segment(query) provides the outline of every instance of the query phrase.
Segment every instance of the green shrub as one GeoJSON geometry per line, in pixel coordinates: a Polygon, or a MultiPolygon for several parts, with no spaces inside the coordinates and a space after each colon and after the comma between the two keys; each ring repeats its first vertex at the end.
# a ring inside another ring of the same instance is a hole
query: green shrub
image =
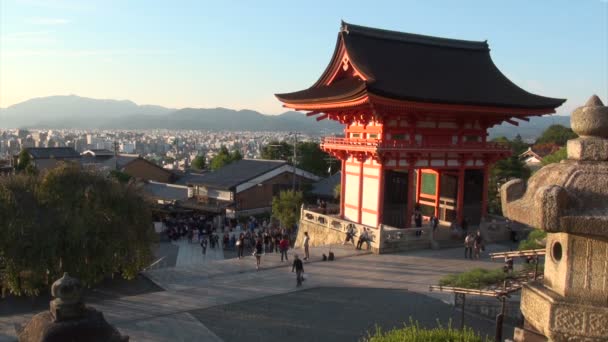
{"type": "Polygon", "coordinates": [[[518,250],[524,250],[544,248],[545,246],[538,241],[545,239],[548,233],[542,230],[534,229],[536,230],[531,231],[526,239],[521,241],[518,247],[518,250]]]}
{"type": "Polygon", "coordinates": [[[502,269],[490,270],[480,268],[476,268],[463,273],[446,275],[439,280],[439,285],[444,286],[461,287],[475,289],[481,289],[487,286],[503,282],[507,276],[502,269]]]}
{"type": "Polygon", "coordinates": [[[365,338],[361,342],[479,342],[490,341],[487,337],[483,338],[468,327],[462,330],[452,328],[450,322],[447,327],[443,327],[438,322],[438,326],[434,328],[425,328],[420,326],[418,322],[415,322],[410,319],[410,325],[404,324],[403,328],[394,329],[384,332],[377,326],[374,334],[370,334],[365,338]]]}

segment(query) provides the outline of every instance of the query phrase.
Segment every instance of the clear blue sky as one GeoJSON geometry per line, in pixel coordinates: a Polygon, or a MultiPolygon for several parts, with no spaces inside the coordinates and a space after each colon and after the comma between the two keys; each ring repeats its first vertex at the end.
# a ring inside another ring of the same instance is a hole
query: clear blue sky
{"type": "Polygon", "coordinates": [[[608,0],[549,0],[373,1],[286,1],[258,1],[56,0],[0,0],[0,108],[34,97],[69,94],[98,98],[129,99],[139,104],[156,104],[171,107],[207,107],[250,108],[266,113],[279,113],[284,111],[272,94],[303,89],[311,85],[322,73],[332,54],[341,19],[356,24],[415,33],[471,40],[488,40],[495,63],[512,80],[526,90],[547,96],[567,98],[568,102],[557,111],[565,115],[595,93],[608,103],[608,0]]]}

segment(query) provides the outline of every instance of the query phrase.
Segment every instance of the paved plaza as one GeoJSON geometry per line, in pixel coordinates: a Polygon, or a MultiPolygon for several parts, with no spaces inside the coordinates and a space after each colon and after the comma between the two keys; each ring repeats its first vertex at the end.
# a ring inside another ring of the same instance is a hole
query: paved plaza
{"type": "MultiPolygon", "coordinates": [[[[145,271],[145,275],[164,291],[160,291],[93,302],[90,305],[102,311],[109,322],[131,337],[132,341],[355,341],[376,325],[387,329],[408,321],[411,316],[423,325],[434,326],[438,320],[445,324],[451,319],[458,326],[460,314],[447,304],[452,296],[428,292],[428,286],[435,283],[445,274],[460,272],[475,267],[497,268],[502,265],[488,260],[472,261],[463,259],[463,249],[425,250],[400,254],[374,255],[348,247],[337,246],[331,247],[337,258],[332,262],[321,262],[321,255],[329,253],[329,247],[311,248],[311,261],[304,264],[308,277],[302,288],[295,288],[295,275],[291,271],[291,263],[294,251],[290,251],[290,263],[281,262],[278,254],[268,253],[262,257],[262,269],[256,272],[254,258],[250,255],[241,260],[234,258],[229,259],[209,258],[201,262],[203,256],[193,243],[191,252],[183,249],[181,253],[190,253],[193,262],[189,264],[187,254],[175,256],[176,266],[145,271]],[[198,250],[200,259],[193,254],[198,250]]],[[[15,341],[14,323],[25,323],[33,313],[0,316],[0,341],[15,341]]],[[[493,334],[493,322],[484,318],[467,315],[466,322],[484,334],[493,334]]],[[[488,252],[507,249],[500,245],[489,245],[488,252]]],[[[506,328],[507,337],[513,328],[506,328]]]]}

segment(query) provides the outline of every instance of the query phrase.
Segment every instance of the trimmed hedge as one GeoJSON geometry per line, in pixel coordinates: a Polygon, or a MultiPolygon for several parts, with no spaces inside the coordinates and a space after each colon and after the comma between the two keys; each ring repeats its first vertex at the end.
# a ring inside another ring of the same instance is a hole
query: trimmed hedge
{"type": "Polygon", "coordinates": [[[467,327],[462,330],[452,328],[451,323],[446,327],[441,326],[441,324],[434,328],[425,328],[420,326],[418,322],[410,320],[410,325],[404,324],[403,328],[394,329],[384,332],[377,326],[374,334],[370,334],[365,338],[360,341],[365,342],[483,342],[490,341],[490,339],[481,337],[481,335],[475,333],[471,328],[467,327]]]}
{"type": "Polygon", "coordinates": [[[439,284],[441,286],[447,286],[468,288],[475,289],[481,289],[491,285],[503,282],[508,277],[502,269],[489,270],[480,268],[476,268],[463,273],[446,275],[440,279],[439,284]]]}

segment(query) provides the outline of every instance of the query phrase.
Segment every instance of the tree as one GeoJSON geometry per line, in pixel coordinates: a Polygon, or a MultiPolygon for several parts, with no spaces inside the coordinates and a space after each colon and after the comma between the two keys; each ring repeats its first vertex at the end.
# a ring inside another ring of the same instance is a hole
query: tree
{"type": "Polygon", "coordinates": [[[242,153],[238,150],[234,150],[230,155],[230,162],[238,161],[243,159],[243,157],[242,153]]]}
{"type": "Polygon", "coordinates": [[[131,280],[148,264],[152,256],[151,248],[155,238],[149,208],[134,186],[128,186],[98,174],[83,171],[75,165],[63,164],[43,174],[35,175],[22,174],[0,179],[0,256],[5,267],[4,274],[0,281],[3,288],[16,295],[36,295],[65,272],[81,279],[85,286],[92,286],[108,276],[116,274],[131,280]]]}
{"type": "MultiPolygon", "coordinates": [[[[329,154],[321,150],[319,143],[313,142],[299,142],[297,146],[297,167],[303,170],[310,172],[319,176],[327,176],[331,162],[332,169],[339,170],[342,164],[331,159],[329,154]]],[[[284,160],[293,164],[293,145],[283,142],[274,141],[263,147],[261,155],[262,159],[279,160],[284,160]]]]}
{"type": "Polygon", "coordinates": [[[544,157],[541,161],[543,165],[547,165],[553,163],[558,163],[562,160],[567,159],[567,151],[566,147],[562,147],[557,151],[544,157]]]}
{"type": "Polygon", "coordinates": [[[520,134],[517,134],[516,136],[510,144],[514,154],[515,155],[519,156],[520,154],[524,152],[528,149],[529,145],[524,142],[520,134]]]}
{"type": "Polygon", "coordinates": [[[261,155],[261,159],[274,160],[281,160],[290,161],[293,156],[293,145],[289,144],[286,142],[280,142],[275,140],[266,145],[262,148],[261,155]]]}
{"type": "Polygon", "coordinates": [[[294,227],[299,218],[300,208],[303,202],[303,194],[299,191],[288,190],[286,191],[281,191],[278,196],[274,196],[272,203],[272,213],[280,222],[282,227],[290,229],[294,227]]]}
{"type": "Polygon", "coordinates": [[[333,190],[334,198],[339,199],[340,199],[341,195],[341,184],[336,184],[336,185],[333,190]]]}
{"type": "MultiPolygon", "coordinates": [[[[298,144],[297,149],[297,166],[304,170],[320,176],[327,176],[331,158],[329,154],[320,149],[320,145],[315,142],[303,142],[298,144]]],[[[331,166],[336,166],[338,170],[340,163],[335,163],[331,166]]]]}
{"type": "Polygon", "coordinates": [[[567,140],[574,139],[578,137],[572,130],[573,129],[557,124],[556,125],[552,125],[547,128],[537,140],[536,144],[550,143],[554,143],[560,146],[564,146],[566,144],[567,140]]]}
{"type": "Polygon", "coordinates": [[[206,160],[205,156],[201,155],[200,155],[195,158],[194,159],[191,164],[194,169],[202,170],[206,168],[206,160]]]}
{"type": "Polygon", "coordinates": [[[29,152],[25,149],[24,149],[19,152],[19,156],[17,158],[17,166],[14,168],[18,171],[16,172],[36,173],[35,167],[33,163],[32,162],[32,157],[31,157],[29,152]]]}
{"type": "Polygon", "coordinates": [[[498,214],[502,214],[501,203],[498,193],[498,187],[509,180],[519,178],[525,181],[530,177],[531,172],[519,158],[516,154],[508,158],[498,161],[490,170],[488,194],[488,208],[490,213],[498,214]]]}

